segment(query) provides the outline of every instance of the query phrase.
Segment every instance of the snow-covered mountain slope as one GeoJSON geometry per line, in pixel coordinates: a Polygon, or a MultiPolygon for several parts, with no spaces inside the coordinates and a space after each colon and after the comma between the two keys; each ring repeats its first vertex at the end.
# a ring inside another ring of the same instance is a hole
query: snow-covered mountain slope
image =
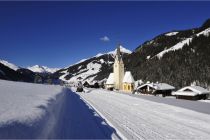
{"type": "MultiPolygon", "coordinates": [[[[90,83],[96,81],[100,81],[108,77],[108,75],[112,70],[112,66],[114,62],[114,58],[113,58],[116,53],[116,49],[113,51],[111,51],[107,53],[100,53],[93,57],[87,59],[83,59],[77,63],[72,65],[67,68],[61,69],[54,74],[60,77],[58,78],[66,82],[71,83],[79,81],[86,81],[90,83]]],[[[127,49],[120,46],[121,51],[125,56],[130,54],[132,52],[127,49]]]]}
{"type": "Polygon", "coordinates": [[[10,68],[11,69],[15,70],[15,71],[19,69],[20,69],[20,67],[15,65],[16,64],[13,64],[7,61],[3,60],[0,59],[0,63],[1,63],[6,66],[10,68]]]}
{"type": "Polygon", "coordinates": [[[41,79],[40,82],[43,83],[53,83],[55,84],[59,82],[58,78],[52,76],[51,74],[58,70],[59,69],[53,69],[46,67],[42,67],[36,66],[28,68],[30,69],[20,67],[13,64],[4,60],[0,60],[0,79],[15,81],[33,82],[35,82],[37,78],[41,79]]]}
{"type": "MultiPolygon", "coordinates": [[[[118,47],[120,47],[120,51],[123,53],[130,54],[133,52],[125,48],[121,45],[118,47]]],[[[116,49],[113,51],[108,52],[108,54],[112,54],[115,55],[117,51],[117,49],[116,49]]]]}
{"type": "Polygon", "coordinates": [[[165,50],[161,52],[156,55],[159,59],[162,58],[163,55],[168,52],[173,51],[180,49],[182,49],[183,46],[190,43],[195,36],[198,37],[201,35],[208,36],[209,36],[210,32],[210,28],[208,28],[200,32],[189,38],[187,38],[184,40],[171,47],[170,48],[165,50]]]}
{"type": "Polygon", "coordinates": [[[26,68],[34,72],[39,73],[53,73],[57,71],[58,70],[60,69],[58,68],[49,68],[45,66],[33,65],[35,66],[28,67],[26,68]]]}
{"type": "Polygon", "coordinates": [[[6,61],[0,61],[3,62],[3,63],[4,64],[0,63],[0,79],[15,81],[33,82],[34,80],[33,81],[34,75],[34,73],[29,70],[21,68],[13,64],[9,63],[6,61]]]}
{"type": "Polygon", "coordinates": [[[210,54],[210,35],[209,37],[210,29],[210,18],[201,27],[185,30],[175,30],[171,32],[167,32],[159,35],[152,39],[142,44],[130,55],[126,58],[124,62],[127,69],[131,71],[135,79],[141,79],[144,81],[150,81],[155,82],[160,81],[171,84],[178,88],[185,86],[187,86],[196,81],[196,84],[206,88],[209,87],[210,89],[210,68],[210,54]]]}
{"type": "Polygon", "coordinates": [[[180,32],[170,32],[165,34],[167,36],[172,36],[178,34],[180,32]]]}

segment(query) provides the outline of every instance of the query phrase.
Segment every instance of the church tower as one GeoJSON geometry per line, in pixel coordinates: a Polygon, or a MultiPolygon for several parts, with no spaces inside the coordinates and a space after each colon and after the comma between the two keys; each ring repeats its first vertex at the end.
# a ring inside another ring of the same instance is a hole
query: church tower
{"type": "Polygon", "coordinates": [[[115,83],[114,84],[114,88],[119,90],[123,90],[123,85],[124,69],[124,64],[122,58],[122,56],[120,50],[121,45],[119,45],[119,48],[118,46],[117,51],[115,57],[115,61],[113,66],[114,78],[115,83]]]}

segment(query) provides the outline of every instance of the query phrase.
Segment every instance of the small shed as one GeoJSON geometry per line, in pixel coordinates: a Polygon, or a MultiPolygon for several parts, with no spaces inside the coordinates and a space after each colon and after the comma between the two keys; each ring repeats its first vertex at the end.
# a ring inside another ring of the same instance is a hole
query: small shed
{"type": "Polygon", "coordinates": [[[134,89],[134,84],[135,82],[133,77],[130,71],[126,71],[126,72],[123,79],[123,90],[127,92],[132,92],[134,89]]]}
{"type": "Polygon", "coordinates": [[[209,90],[202,88],[204,87],[196,86],[188,86],[186,87],[185,87],[177,91],[172,93],[172,95],[176,96],[177,99],[183,99],[192,100],[196,100],[207,99],[209,97],[210,93],[210,91],[207,91],[209,90]]]}
{"type": "Polygon", "coordinates": [[[164,83],[148,83],[144,84],[140,86],[137,88],[137,92],[139,92],[143,94],[151,94],[153,95],[162,94],[162,96],[170,96],[173,90],[175,90],[175,87],[172,86],[168,84],[164,83]]]}
{"type": "Polygon", "coordinates": [[[114,73],[110,73],[110,74],[105,84],[105,88],[109,90],[113,90],[114,88],[114,73]]]}

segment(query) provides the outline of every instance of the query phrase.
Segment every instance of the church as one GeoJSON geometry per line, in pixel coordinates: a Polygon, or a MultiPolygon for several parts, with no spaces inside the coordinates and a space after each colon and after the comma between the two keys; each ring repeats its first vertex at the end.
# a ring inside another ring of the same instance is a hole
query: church
{"type": "Polygon", "coordinates": [[[130,71],[128,71],[124,72],[124,65],[121,52],[120,51],[120,47],[121,47],[120,45],[117,49],[117,51],[114,57],[115,59],[113,66],[113,73],[110,73],[110,74],[105,84],[106,89],[113,90],[113,89],[118,90],[120,90],[128,92],[132,92],[134,89],[134,82],[135,82],[133,77],[130,71]]]}

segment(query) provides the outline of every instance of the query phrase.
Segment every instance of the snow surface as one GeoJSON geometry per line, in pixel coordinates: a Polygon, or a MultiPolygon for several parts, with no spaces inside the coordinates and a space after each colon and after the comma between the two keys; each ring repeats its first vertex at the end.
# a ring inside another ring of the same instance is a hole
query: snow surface
{"type": "Polygon", "coordinates": [[[135,82],[133,77],[130,71],[126,71],[124,76],[123,81],[125,83],[134,83],[135,82]]]}
{"type": "MultiPolygon", "coordinates": [[[[90,90],[88,93],[80,94],[84,99],[96,109],[114,126],[116,130],[121,132],[127,139],[209,139],[210,135],[210,114],[206,114],[175,106],[165,104],[151,101],[122,94],[115,92],[108,91],[99,89],[100,90],[90,90]]],[[[161,98],[159,99],[165,100],[165,98],[161,98]]],[[[206,102],[202,104],[208,105],[206,102]]]]}
{"type": "MultiPolygon", "coordinates": [[[[188,44],[192,41],[193,37],[189,37],[173,46],[172,47],[161,52],[156,55],[160,60],[164,54],[170,52],[170,51],[174,51],[177,50],[182,49],[182,47],[186,44],[188,44]]],[[[205,29],[206,30],[199,32],[201,33],[196,34],[196,36],[198,36],[203,35],[208,36],[210,32],[210,28],[209,28],[205,29]]]]}
{"type": "MultiPolygon", "coordinates": [[[[101,56],[107,54],[115,55],[117,50],[116,48],[114,51],[111,51],[107,53],[99,53],[96,55],[92,57],[84,59],[82,59],[79,61],[65,68],[66,69],[69,67],[79,64],[89,59],[96,57],[96,58],[101,56]]],[[[121,46],[120,47],[121,52],[129,54],[132,53],[131,51],[121,46]]],[[[108,62],[107,63],[111,64],[114,62],[108,62]]]]}
{"type": "Polygon", "coordinates": [[[49,68],[45,66],[33,65],[35,66],[28,67],[26,68],[34,72],[41,73],[53,73],[57,71],[58,70],[60,69],[58,68],[49,68]]]}
{"type": "Polygon", "coordinates": [[[6,66],[10,68],[11,69],[15,70],[15,71],[21,68],[13,64],[8,62],[9,61],[1,60],[0,58],[0,63],[1,63],[6,66]]]}
{"type": "Polygon", "coordinates": [[[180,32],[170,32],[164,35],[168,36],[173,36],[179,33],[180,32]]]}
{"type": "Polygon", "coordinates": [[[96,75],[99,71],[100,73],[101,65],[101,64],[96,63],[93,61],[89,63],[88,63],[86,68],[85,69],[81,69],[77,71],[77,72],[73,74],[73,77],[72,77],[68,80],[65,79],[65,75],[66,76],[70,73],[66,71],[67,72],[63,75],[58,78],[69,83],[76,82],[78,82],[80,80],[86,80],[90,83],[94,81],[92,80],[96,77],[95,73],[96,75]],[[92,75],[94,76],[90,77],[88,76],[92,75]]]}
{"type": "Polygon", "coordinates": [[[1,105],[0,112],[0,126],[4,124],[9,124],[15,121],[15,122],[26,123],[30,123],[35,119],[42,117],[44,113],[44,111],[38,107],[47,107],[49,102],[49,100],[55,100],[57,95],[63,92],[63,88],[59,86],[50,86],[35,84],[23,83],[19,82],[15,82],[0,80],[0,107],[1,105]]]}
{"type": "MultiPolygon", "coordinates": [[[[120,48],[120,52],[127,53],[128,54],[130,54],[133,53],[129,50],[125,48],[121,45],[119,46],[120,48]]],[[[117,49],[116,49],[113,51],[108,52],[108,54],[113,54],[114,55],[117,53],[117,49]]]]}
{"type": "Polygon", "coordinates": [[[120,139],[114,128],[108,125],[106,121],[88,104],[84,101],[78,95],[74,93],[69,89],[64,87],[52,85],[31,84],[31,83],[14,82],[2,80],[0,80],[0,139],[33,139],[37,138],[42,139],[85,139],[120,139]]]}
{"type": "MultiPolygon", "coordinates": [[[[115,62],[109,62],[111,61],[105,62],[104,59],[100,59],[98,62],[102,63],[101,64],[93,62],[96,60],[94,60],[88,64],[86,68],[85,69],[81,69],[81,67],[79,67],[78,72],[74,73],[70,79],[68,80],[67,81],[65,77],[71,73],[69,73],[67,72],[66,67],[65,71],[62,71],[63,75],[58,78],[68,83],[77,82],[78,80],[85,81],[83,80],[90,82],[88,83],[92,83],[95,81],[93,81],[96,76],[97,76],[96,74],[101,71],[100,70],[102,66],[103,63],[113,64],[115,62]]],[[[115,55],[117,50],[116,48],[115,50],[104,54],[102,53],[100,53],[93,57],[91,58],[98,57],[99,57],[103,55],[108,54],[115,55]]],[[[120,45],[120,50],[121,52],[129,54],[132,53],[131,51],[121,46],[120,45]]],[[[74,64],[69,66],[69,67],[74,65],[79,64],[89,59],[92,59],[90,58],[86,59],[83,59],[78,62],[74,64]]]]}

